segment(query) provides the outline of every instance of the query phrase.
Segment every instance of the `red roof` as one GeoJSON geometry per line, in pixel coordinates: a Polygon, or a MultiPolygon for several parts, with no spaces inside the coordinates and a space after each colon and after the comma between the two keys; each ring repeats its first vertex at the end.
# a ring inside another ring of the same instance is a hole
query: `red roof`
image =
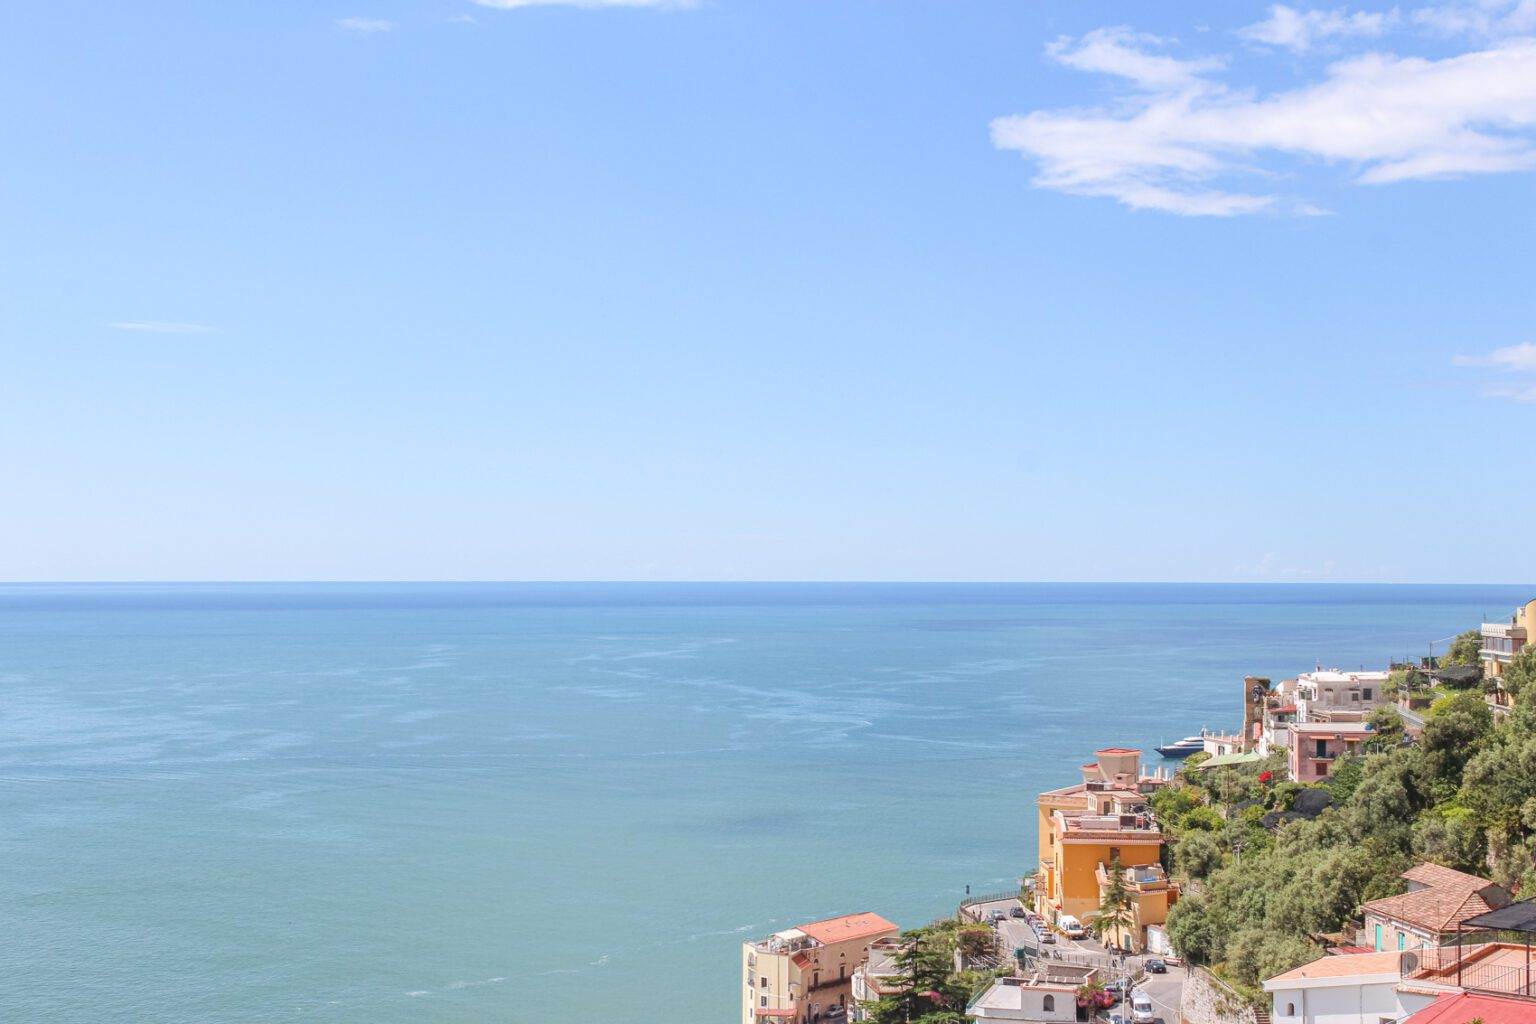
{"type": "Polygon", "coordinates": [[[1362,904],[1362,912],[1392,918],[1436,933],[1454,928],[1458,922],[1483,914],[1508,902],[1507,893],[1489,880],[1431,863],[1422,863],[1402,873],[1401,877],[1426,887],[1362,904]]]}
{"type": "Polygon", "coordinates": [[[1536,1002],[1522,999],[1463,993],[1441,995],[1434,1003],[1406,1017],[1404,1024],[1465,1024],[1474,1018],[1481,1018],[1485,1024],[1536,1024],[1536,1002]]]}
{"type": "Polygon", "coordinates": [[[872,939],[883,934],[898,932],[897,926],[876,914],[867,912],[831,918],[799,926],[798,930],[824,944],[863,939],[872,939]]]}

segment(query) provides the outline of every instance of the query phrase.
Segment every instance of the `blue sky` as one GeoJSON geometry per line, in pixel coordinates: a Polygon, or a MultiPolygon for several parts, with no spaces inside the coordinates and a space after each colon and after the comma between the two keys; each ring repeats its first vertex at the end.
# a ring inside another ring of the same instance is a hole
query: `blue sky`
{"type": "Polygon", "coordinates": [[[701,0],[697,4],[479,5],[467,0],[27,6],[9,12],[0,47],[6,161],[1,172],[0,579],[1314,579],[1522,582],[1536,579],[1536,287],[1536,2],[1345,7],[858,0],[701,0]]]}

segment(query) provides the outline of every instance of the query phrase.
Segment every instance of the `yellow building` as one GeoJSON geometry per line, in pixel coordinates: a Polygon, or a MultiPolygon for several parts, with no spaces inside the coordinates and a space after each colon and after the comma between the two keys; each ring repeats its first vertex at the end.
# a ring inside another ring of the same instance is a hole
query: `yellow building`
{"type": "Polygon", "coordinates": [[[1036,911],[1053,924],[1068,915],[1088,925],[1098,914],[1111,863],[1119,861],[1133,905],[1132,920],[1113,937],[1119,946],[1138,950],[1144,947],[1147,925],[1162,924],[1179,893],[1161,868],[1161,851],[1165,841],[1147,802],[1147,795],[1166,780],[1141,774],[1139,749],[1107,748],[1096,751],[1096,761],[1082,766],[1082,782],[1039,795],[1039,871],[1035,888],[1036,911]]]}
{"type": "Polygon", "coordinates": [[[874,913],[859,913],[819,921],[780,931],[761,940],[742,943],[742,963],[744,984],[741,1024],[808,1024],[834,1007],[850,1008],[853,974],[865,960],[871,943],[899,934],[897,926],[874,913]]]}
{"type": "Polygon", "coordinates": [[[1517,609],[1507,623],[1484,623],[1480,629],[1482,641],[1479,657],[1486,676],[1496,679],[1502,675],[1506,667],[1515,655],[1536,637],[1536,598],[1517,609]]]}

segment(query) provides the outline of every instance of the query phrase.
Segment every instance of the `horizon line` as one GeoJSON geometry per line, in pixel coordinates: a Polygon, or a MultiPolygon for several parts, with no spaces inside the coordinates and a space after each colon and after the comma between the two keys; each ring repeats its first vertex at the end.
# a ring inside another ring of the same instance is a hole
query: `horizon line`
{"type": "Polygon", "coordinates": [[[1123,579],[1065,580],[1031,579],[922,578],[918,579],[676,579],[570,579],[548,578],[509,579],[407,578],[349,579],[337,578],[59,579],[0,580],[0,587],[37,586],[190,586],[294,585],[347,586],[370,585],[510,586],[517,585],[705,586],[734,585],[856,586],[926,586],[943,585],[976,586],[1242,586],[1263,585],[1509,587],[1536,586],[1524,581],[1466,581],[1386,580],[1290,577],[1239,580],[1123,579]]]}

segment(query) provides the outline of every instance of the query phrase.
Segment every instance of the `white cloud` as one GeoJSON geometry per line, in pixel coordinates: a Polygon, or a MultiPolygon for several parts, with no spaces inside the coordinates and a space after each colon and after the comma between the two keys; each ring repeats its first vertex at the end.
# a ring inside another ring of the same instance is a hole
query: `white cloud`
{"type": "Polygon", "coordinates": [[[1433,32],[1448,36],[1466,35],[1492,39],[1524,34],[1536,31],[1536,0],[1473,0],[1466,2],[1426,6],[1413,11],[1411,17],[1415,23],[1433,32]]]}
{"type": "Polygon", "coordinates": [[[1147,47],[1161,45],[1166,41],[1155,36],[1136,33],[1124,26],[1093,30],[1077,41],[1064,35],[1047,46],[1047,53],[1062,64],[1079,70],[1114,75],[1151,89],[1167,89],[1190,86],[1204,73],[1220,69],[1225,62],[1216,58],[1185,60],[1147,52],[1147,47]]]}
{"type": "Polygon", "coordinates": [[[1180,60],[1156,51],[1161,42],[1117,28],[1087,34],[1079,43],[1058,40],[1046,50],[1059,63],[1128,80],[1134,88],[1112,108],[1044,110],[994,119],[990,131],[996,147],[1017,151],[1037,163],[1036,186],[1078,195],[1111,197],[1130,207],[1183,214],[1226,216],[1272,210],[1304,214],[1319,212],[1309,201],[1235,189],[1228,181],[1244,175],[1273,179],[1275,170],[1262,161],[1286,156],[1352,168],[1355,181],[1367,185],[1536,168],[1536,39],[1518,39],[1437,60],[1371,53],[1335,62],[1314,83],[1266,94],[1229,88],[1211,77],[1211,60],[1180,60]]]}
{"type": "Polygon", "coordinates": [[[678,9],[696,6],[696,0],[472,0],[472,2],[485,7],[503,9],[516,9],[543,6],[562,6],[586,8],[633,8],[678,9]]]}
{"type": "Polygon", "coordinates": [[[1536,343],[1527,342],[1496,349],[1484,355],[1457,355],[1452,360],[1455,365],[1490,368],[1506,375],[1506,379],[1485,385],[1481,392],[1484,396],[1512,400],[1523,403],[1536,403],[1536,380],[1526,379],[1507,380],[1510,375],[1517,377],[1527,374],[1536,374],[1536,343]]]}
{"type": "Polygon", "coordinates": [[[1536,372],[1536,343],[1527,342],[1497,349],[1485,355],[1479,356],[1457,355],[1453,360],[1454,365],[1491,367],[1511,371],[1536,372]]]}
{"type": "Polygon", "coordinates": [[[1487,397],[1507,399],[1526,404],[1536,404],[1536,384],[1495,384],[1484,387],[1483,394],[1487,397]]]}
{"type": "Polygon", "coordinates": [[[155,321],[120,321],[109,325],[112,329],[133,332],[191,335],[219,333],[220,328],[208,325],[195,323],[155,321]]]}
{"type": "Polygon", "coordinates": [[[344,30],[361,34],[374,34],[392,31],[396,28],[396,23],[388,20],[362,17],[346,17],[335,19],[335,24],[344,30]]]}
{"type": "Polygon", "coordinates": [[[1380,35],[1400,19],[1397,8],[1384,12],[1349,12],[1342,8],[1329,10],[1301,10],[1282,4],[1276,4],[1269,9],[1270,15],[1267,19],[1239,30],[1239,35],[1251,41],[1286,48],[1298,53],[1307,51],[1322,40],[1335,37],[1372,37],[1380,35]]]}

